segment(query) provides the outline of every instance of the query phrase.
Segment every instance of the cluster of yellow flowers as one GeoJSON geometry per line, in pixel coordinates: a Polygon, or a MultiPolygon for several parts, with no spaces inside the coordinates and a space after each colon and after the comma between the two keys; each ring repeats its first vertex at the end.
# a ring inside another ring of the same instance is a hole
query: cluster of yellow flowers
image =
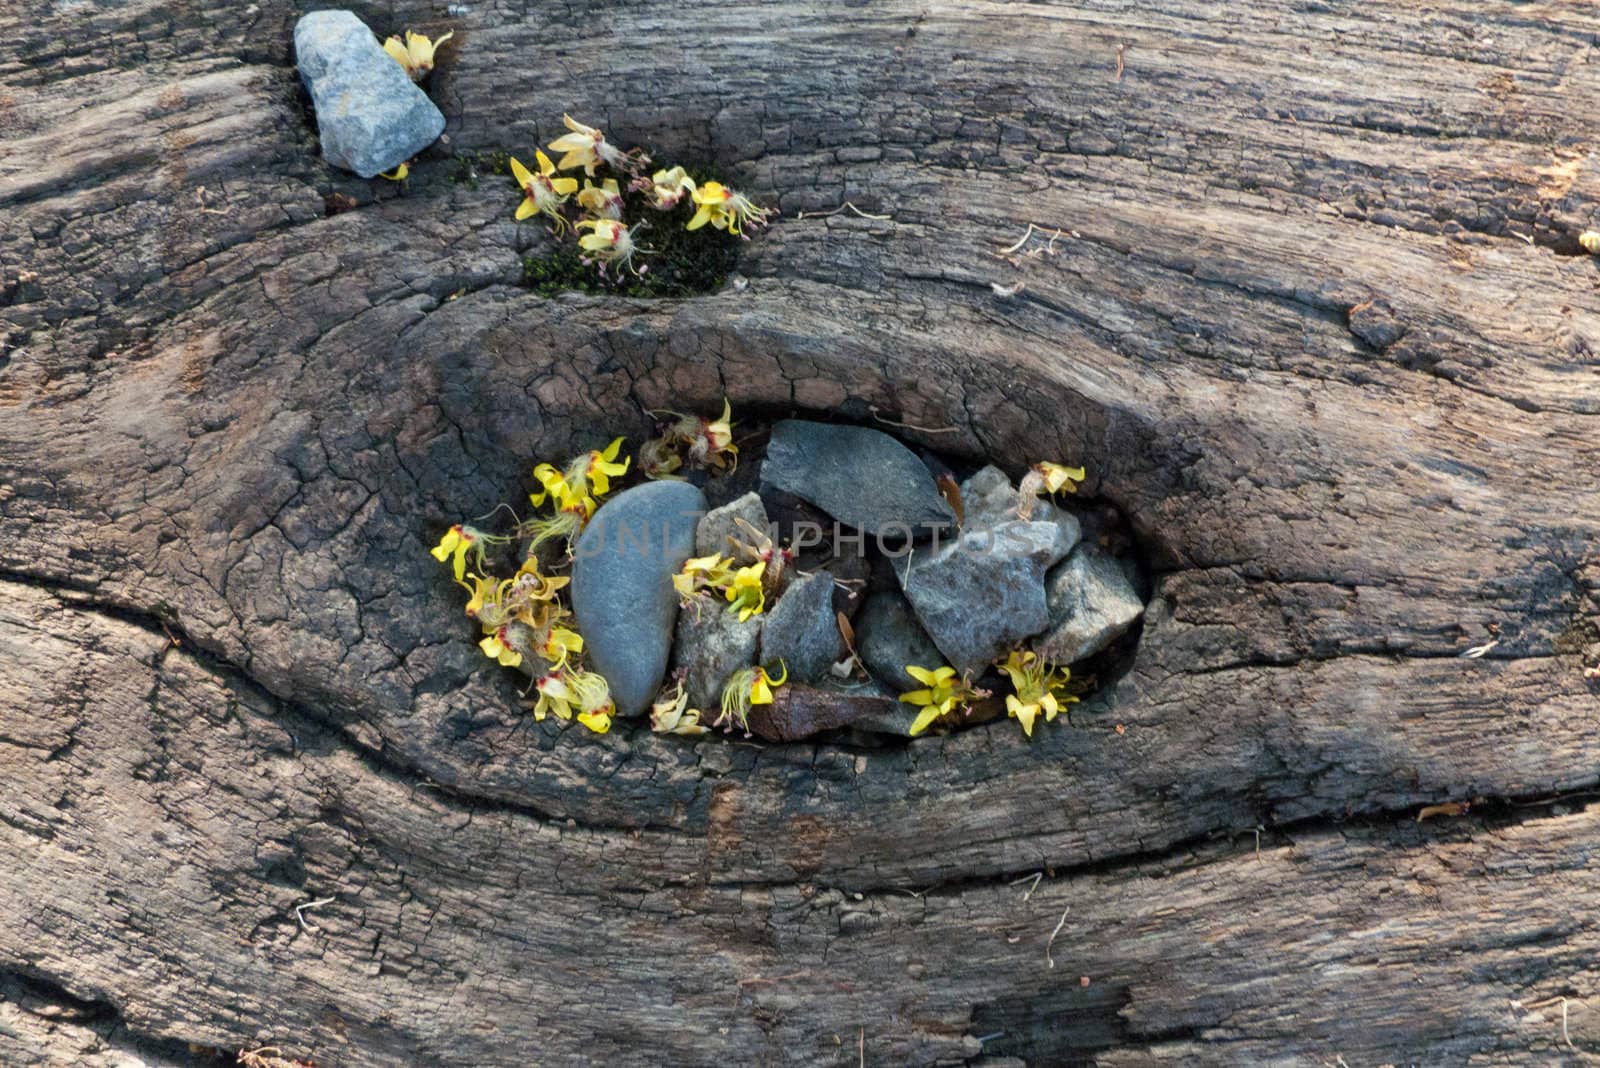
{"type": "MultiPolygon", "coordinates": [[[[469,523],[452,525],[430,552],[435,559],[450,566],[455,581],[469,593],[465,613],[482,625],[481,651],[501,665],[531,671],[533,664],[547,665],[531,687],[539,695],[531,710],[539,721],[552,713],[564,720],[575,719],[600,734],[610,729],[614,709],[604,677],[582,669],[583,638],[571,625],[571,613],[560,599],[571,578],[542,572],[539,549],[552,540],[564,538],[569,561],[573,542],[618,480],[629,473],[633,458],[620,455],[625,438],[617,437],[605,447],[580,454],[563,465],[541,461],[531,471],[539,488],[528,495],[532,505],[549,513],[518,521],[511,534],[493,534],[469,523]],[[497,578],[488,567],[488,550],[505,548],[519,541],[526,541],[525,561],[511,578],[497,578]]],[[[685,446],[673,470],[684,466],[728,471],[738,449],[732,444],[731,409],[726,399],[721,419],[676,415],[665,437],[675,442],[692,430],[693,444],[685,446]]],[[[755,537],[756,568],[730,569],[725,582],[734,588],[732,609],[748,614],[762,610],[763,547],[773,556],[764,537],[755,537]],[[735,571],[742,571],[752,578],[739,578],[735,571]]],[[[700,714],[685,707],[671,723],[678,733],[690,733],[700,714]]],[[[639,470],[648,477],[680,477],[640,465],[639,470]]],[[[754,703],[760,703],[760,679],[750,686],[754,703]]],[[[787,557],[780,553],[775,555],[780,567],[787,557]]]]}
{"type": "Polygon", "coordinates": [[[431,554],[442,563],[451,560],[456,580],[470,594],[465,611],[482,626],[481,651],[502,666],[515,667],[543,663],[544,669],[532,684],[540,693],[533,712],[540,721],[551,711],[564,720],[573,718],[599,734],[609,730],[614,707],[604,678],[581,668],[577,659],[584,647],[582,636],[566,625],[571,615],[557,595],[571,580],[566,576],[542,575],[537,559],[530,555],[511,578],[498,579],[484,568],[485,545],[510,543],[512,538],[488,534],[460,523],[448,530],[431,554]],[[473,558],[474,571],[466,575],[467,557],[473,558]]]}
{"type": "Polygon", "coordinates": [[[593,179],[599,166],[631,178],[626,191],[642,193],[648,206],[659,212],[671,212],[688,196],[697,209],[684,227],[692,231],[707,225],[740,236],[746,227],[765,225],[772,210],[758,207],[744,196],[716,182],[696,183],[681,166],[658,170],[646,178],[641,172],[650,159],[636,148],[625,153],[609,142],[602,131],[563,115],[563,122],[568,132],[545,146],[562,155],[554,164],[542,150],[535,150],[536,174],[514,157],[509,161],[512,174],[524,196],[514,215],[520,221],[540,214],[550,220],[557,237],[571,227],[583,232],[577,240],[587,262],[597,265],[603,277],[608,268],[643,275],[649,267],[634,264],[635,257],[651,252],[636,245],[635,234],[647,223],[624,221],[627,202],[616,177],[607,178],[598,186],[586,179],[581,192],[576,178],[559,176],[560,172],[582,168],[588,180],[593,179]],[[585,214],[572,224],[562,209],[573,198],[585,214]]]}
{"type": "MultiPolygon", "coordinates": [[[[1053,722],[1064,704],[1077,703],[1079,698],[1065,692],[1071,678],[1069,669],[1055,666],[1031,651],[1014,650],[994,665],[1011,680],[1013,691],[1005,700],[1009,718],[1018,719],[1030,739],[1036,719],[1042,714],[1047,722],[1053,722]]],[[[905,672],[924,686],[901,695],[899,700],[921,708],[908,731],[916,737],[937,721],[990,695],[988,691],[973,688],[965,677],[958,678],[954,669],[946,665],[932,669],[908,664],[905,672]]]]}

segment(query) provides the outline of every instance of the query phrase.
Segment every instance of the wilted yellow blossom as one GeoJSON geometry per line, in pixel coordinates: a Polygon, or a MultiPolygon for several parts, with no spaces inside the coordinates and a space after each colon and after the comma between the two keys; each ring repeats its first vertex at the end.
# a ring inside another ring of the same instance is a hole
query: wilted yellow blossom
{"type": "Polygon", "coordinates": [[[413,81],[420,81],[433,70],[436,49],[446,41],[453,37],[453,30],[432,41],[425,35],[407,30],[404,41],[398,36],[391,36],[384,43],[384,50],[402,66],[413,81]]]}
{"type": "Polygon", "coordinates": [[[771,210],[756,207],[749,199],[717,182],[708,182],[692,191],[692,197],[698,209],[685,228],[694,230],[708,224],[739,236],[745,226],[760,226],[766,223],[771,210]]]}

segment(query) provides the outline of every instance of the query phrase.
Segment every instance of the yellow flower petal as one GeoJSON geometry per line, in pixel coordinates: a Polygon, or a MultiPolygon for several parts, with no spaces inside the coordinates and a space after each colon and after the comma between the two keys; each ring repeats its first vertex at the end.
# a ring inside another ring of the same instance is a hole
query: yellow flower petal
{"type": "MultiPolygon", "coordinates": [[[[517,159],[513,156],[509,161],[509,165],[515,180],[520,188],[526,189],[533,182],[533,174],[517,159]]],[[[542,153],[538,154],[542,157],[542,153]]]]}
{"type": "Polygon", "coordinates": [[[516,221],[522,221],[538,213],[538,208],[532,198],[525,198],[519,205],[515,214],[516,221]]]}
{"type": "Polygon", "coordinates": [[[916,718],[911,725],[908,733],[913,737],[919,735],[938,719],[942,711],[940,706],[933,705],[925,708],[916,718]]]}
{"type": "Polygon", "coordinates": [[[551,186],[557,194],[564,196],[571,195],[578,187],[578,181],[574,178],[555,178],[551,180],[551,186]]]}
{"type": "Polygon", "coordinates": [[[704,226],[711,218],[712,213],[710,207],[705,205],[701,205],[686,226],[686,230],[695,230],[704,226]]]}

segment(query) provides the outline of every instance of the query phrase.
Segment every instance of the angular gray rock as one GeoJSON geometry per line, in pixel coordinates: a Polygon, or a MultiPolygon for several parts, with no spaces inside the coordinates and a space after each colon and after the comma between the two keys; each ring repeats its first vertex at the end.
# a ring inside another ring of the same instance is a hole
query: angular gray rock
{"type": "Polygon", "coordinates": [[[719,708],[723,684],[731,673],[755,662],[763,620],[763,616],[753,616],[741,623],[736,612],[729,612],[724,601],[709,596],[697,599],[690,607],[679,610],[672,649],[672,670],[683,672],[685,688],[691,707],[705,711],[709,722],[719,708]]]}
{"type": "Polygon", "coordinates": [[[921,550],[895,560],[896,573],[918,619],[951,666],[961,673],[979,670],[1013,644],[1042,631],[1049,623],[1044,583],[1046,571],[1071,549],[1067,535],[1056,522],[1011,520],[988,528],[970,529],[933,551],[921,550]]]}
{"type": "Polygon", "coordinates": [[[922,461],[901,443],[885,433],[868,428],[785,419],[774,427],[760,473],[763,484],[791,493],[819,507],[842,524],[873,534],[925,533],[954,528],[955,518],[922,461]]]}
{"type": "Polygon", "coordinates": [[[1144,611],[1144,605],[1128,579],[1123,562],[1094,545],[1085,542],[1047,576],[1046,591],[1049,618],[1048,629],[1032,646],[1044,658],[1065,665],[1095,654],[1128,630],[1144,611]]]}
{"type": "Polygon", "coordinates": [[[394,168],[434,142],[445,129],[444,117],[423,91],[413,84],[403,67],[385,52],[370,29],[352,12],[340,10],[307,13],[295,25],[294,40],[297,65],[316,112],[323,156],[328,162],[367,178],[394,168]]]}
{"type": "Polygon", "coordinates": [[[793,582],[769,612],[761,635],[761,656],[763,663],[773,665],[781,659],[786,667],[790,678],[801,683],[814,682],[827,676],[831,666],[847,655],[846,644],[838,626],[833,605],[834,579],[829,572],[816,572],[793,582]]]}
{"type": "Polygon", "coordinates": [[[867,599],[855,623],[857,650],[863,662],[876,679],[898,692],[906,692],[923,686],[904,671],[907,665],[936,668],[944,663],[944,656],[917,620],[907,599],[900,592],[886,591],[874,594],[867,599]]]}
{"type": "Polygon", "coordinates": [[[726,504],[708,511],[700,521],[695,534],[695,556],[734,555],[728,541],[730,536],[742,542],[748,542],[750,536],[736,524],[735,520],[743,519],[757,530],[769,534],[767,512],[759,494],[750,492],[726,504]]]}
{"type": "Polygon", "coordinates": [[[665,675],[679,601],[671,579],[693,551],[695,528],[706,507],[703,492],[688,483],[661,480],[626,489],[601,506],[575,544],[571,589],[573,609],[589,663],[609,681],[619,715],[634,716],[646,710],[665,675]]]}
{"type": "MultiPolygon", "coordinates": [[[[971,476],[960,485],[964,514],[963,529],[986,529],[1017,519],[1018,488],[1002,470],[989,464],[971,476]]],[[[1078,516],[1041,496],[1034,505],[1030,518],[1035,521],[1051,520],[1061,527],[1067,539],[1069,550],[1081,540],[1083,531],[1078,516]]]]}

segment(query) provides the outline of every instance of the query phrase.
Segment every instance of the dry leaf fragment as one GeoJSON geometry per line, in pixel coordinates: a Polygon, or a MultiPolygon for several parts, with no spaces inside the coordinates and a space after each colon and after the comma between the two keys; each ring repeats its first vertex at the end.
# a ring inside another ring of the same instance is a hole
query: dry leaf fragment
{"type": "Polygon", "coordinates": [[[1418,812],[1417,823],[1436,816],[1459,816],[1465,814],[1470,808],[1470,802],[1446,802],[1444,803],[1425,806],[1418,812]]]}
{"type": "Polygon", "coordinates": [[[956,518],[958,526],[964,523],[964,508],[961,493],[958,485],[953,477],[949,473],[938,476],[937,485],[939,491],[951,508],[956,518]]]}

